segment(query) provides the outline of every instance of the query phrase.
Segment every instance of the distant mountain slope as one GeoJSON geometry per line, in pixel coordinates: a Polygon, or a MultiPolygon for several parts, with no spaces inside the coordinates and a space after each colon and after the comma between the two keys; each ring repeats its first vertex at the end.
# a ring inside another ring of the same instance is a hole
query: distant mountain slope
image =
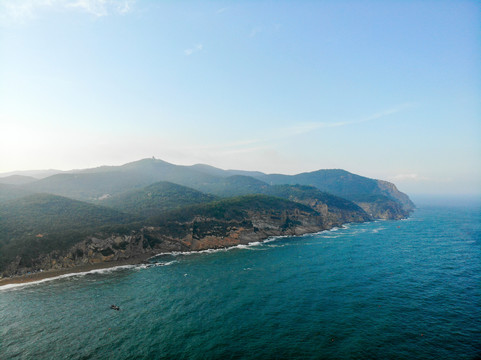
{"type": "Polygon", "coordinates": [[[168,182],[158,182],[148,186],[137,190],[133,190],[98,201],[99,204],[129,213],[138,214],[144,217],[151,217],[159,213],[190,205],[199,204],[213,201],[217,199],[215,196],[206,194],[190,188],[168,182]]]}
{"type": "Polygon", "coordinates": [[[85,235],[93,233],[99,229],[113,227],[118,231],[123,228],[117,225],[132,223],[135,219],[130,216],[115,210],[49,194],[34,194],[6,203],[0,204],[0,269],[16,259],[25,266],[29,266],[29,261],[40,254],[55,250],[60,251],[66,249],[82,239],[85,235]]]}
{"type": "Polygon", "coordinates": [[[39,180],[35,178],[30,176],[18,175],[11,175],[4,177],[0,177],[0,184],[4,184],[21,185],[33,182],[39,180]]]}
{"type": "Polygon", "coordinates": [[[264,194],[269,185],[266,183],[253,177],[240,175],[234,175],[232,176],[224,177],[213,179],[209,182],[204,182],[195,184],[192,186],[201,191],[223,197],[228,197],[245,195],[250,194],[264,194]]]}
{"type": "MultiPolygon", "coordinates": [[[[253,177],[266,183],[272,185],[286,184],[295,185],[306,185],[313,186],[324,192],[330,193],[348,199],[353,200],[359,196],[364,196],[365,200],[367,195],[379,195],[376,202],[376,206],[365,207],[376,217],[376,209],[379,209],[381,199],[389,199],[400,204],[401,208],[396,205],[392,213],[397,213],[396,218],[407,216],[415,207],[407,195],[399,191],[394,184],[386,181],[373,179],[354,174],[344,170],[336,169],[321,170],[294,175],[272,174],[266,174],[256,171],[226,170],[219,169],[208,165],[198,164],[193,166],[200,171],[218,176],[228,177],[234,174],[253,177]]],[[[386,204],[386,208],[393,203],[391,201],[386,204]]],[[[362,204],[364,206],[369,202],[363,201],[362,204]]]]}
{"type": "Polygon", "coordinates": [[[355,198],[360,195],[382,195],[395,201],[401,204],[403,210],[407,212],[414,210],[414,205],[411,201],[408,196],[398,190],[394,184],[385,181],[372,179],[351,173],[344,170],[335,169],[333,170],[321,170],[293,175],[289,175],[273,174],[260,176],[259,179],[271,184],[291,184],[310,185],[329,193],[355,201],[355,198]]]}
{"type": "Polygon", "coordinates": [[[214,167],[209,165],[203,164],[195,164],[190,167],[192,168],[210,175],[224,177],[238,175],[254,177],[260,177],[264,175],[264,173],[257,171],[234,170],[225,170],[214,167]]]}
{"type": "Polygon", "coordinates": [[[0,203],[1,203],[13,200],[31,194],[31,192],[15,185],[8,184],[4,184],[0,183],[0,203]]]}
{"type": "Polygon", "coordinates": [[[24,188],[33,192],[46,192],[77,199],[91,201],[96,200],[106,195],[115,195],[127,191],[141,188],[159,181],[167,181],[186,186],[192,187],[192,184],[215,181],[215,177],[208,175],[185,166],[174,165],[160,160],[152,159],[145,159],[121,166],[103,167],[84,170],[73,173],[64,173],[55,175],[24,186],[24,188]]]}
{"type": "Polygon", "coordinates": [[[367,200],[357,203],[373,217],[384,218],[398,218],[407,216],[414,207],[408,196],[398,191],[394,184],[385,181],[372,179],[350,173],[343,170],[322,170],[294,175],[273,174],[269,175],[258,172],[219,169],[211,166],[200,164],[189,166],[179,166],[155,159],[144,159],[121,166],[107,166],[68,173],[59,174],[21,186],[26,190],[33,192],[46,192],[92,202],[102,198],[145,187],[159,181],[166,181],[185,186],[210,194],[225,197],[259,193],[263,194],[269,193],[268,186],[285,184],[292,185],[308,185],[313,186],[322,191],[354,201],[358,196],[378,196],[375,204],[369,205],[367,200]],[[384,211],[391,206],[395,206],[391,211],[384,211]],[[384,208],[379,206],[385,199],[384,208]]]}
{"type": "Polygon", "coordinates": [[[154,159],[145,159],[121,166],[104,166],[97,168],[64,172],[39,180],[12,178],[26,183],[22,185],[0,184],[0,271],[7,275],[20,274],[33,270],[76,266],[80,264],[113,261],[152,254],[156,251],[171,251],[196,250],[229,246],[264,239],[269,236],[301,234],[339,226],[347,222],[364,222],[374,218],[399,219],[407,216],[414,206],[406,195],[398,191],[394,184],[353,174],[343,170],[323,170],[295,175],[268,175],[256,172],[217,169],[206,165],[180,166],[154,159]]]}
{"type": "Polygon", "coordinates": [[[367,214],[360,206],[346,199],[323,192],[316,188],[311,186],[295,185],[273,185],[268,187],[264,193],[268,195],[276,196],[307,205],[323,215],[324,221],[333,225],[338,225],[348,222],[360,222],[372,220],[372,215],[367,214]]]}
{"type": "Polygon", "coordinates": [[[35,170],[17,171],[13,171],[4,173],[0,173],[0,177],[5,177],[13,175],[18,175],[23,176],[32,177],[36,179],[40,179],[57,174],[63,172],[60,170],[50,169],[48,170],[35,170]]]}

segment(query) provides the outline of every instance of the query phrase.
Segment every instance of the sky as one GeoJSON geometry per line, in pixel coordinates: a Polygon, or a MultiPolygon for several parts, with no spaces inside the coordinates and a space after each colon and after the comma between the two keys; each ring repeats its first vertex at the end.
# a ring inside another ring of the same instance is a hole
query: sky
{"type": "Polygon", "coordinates": [[[337,167],[361,175],[391,181],[408,194],[481,194],[481,4],[477,1],[245,1],[54,0],[0,0],[0,173],[18,170],[51,169],[67,170],[121,164],[153,156],[172,163],[186,165],[204,163],[225,169],[257,170],[262,172],[291,174],[337,167]]]}

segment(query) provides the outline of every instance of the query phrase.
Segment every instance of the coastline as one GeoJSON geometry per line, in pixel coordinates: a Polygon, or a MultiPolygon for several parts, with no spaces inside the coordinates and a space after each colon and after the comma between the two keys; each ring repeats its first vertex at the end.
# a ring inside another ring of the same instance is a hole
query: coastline
{"type": "MultiPolygon", "coordinates": [[[[206,252],[216,250],[227,250],[272,241],[280,238],[310,235],[332,230],[337,228],[336,226],[316,232],[310,232],[297,235],[286,235],[270,236],[260,241],[256,241],[248,243],[224,247],[190,251],[172,252],[157,252],[147,253],[127,259],[93,264],[87,264],[69,268],[53,269],[43,271],[34,273],[4,278],[0,278],[0,292],[4,286],[12,285],[18,285],[42,282],[52,279],[53,280],[60,277],[74,276],[75,274],[86,273],[103,269],[112,269],[125,266],[133,266],[145,263],[150,259],[162,255],[176,255],[180,253],[184,254],[206,252]]],[[[349,223],[340,225],[344,226],[349,223]]]]}
{"type": "Polygon", "coordinates": [[[56,278],[64,275],[66,276],[70,275],[72,276],[76,274],[97,270],[114,268],[122,266],[136,265],[144,263],[155,255],[149,254],[142,254],[142,256],[138,256],[123,260],[105,262],[94,264],[86,264],[70,268],[52,269],[34,273],[12,277],[2,278],[0,280],[0,290],[7,285],[15,285],[33,283],[56,278]]]}
{"type": "MultiPolygon", "coordinates": [[[[53,280],[60,277],[74,276],[76,274],[92,272],[96,270],[107,269],[113,269],[119,267],[139,265],[145,263],[150,259],[162,255],[171,255],[208,252],[213,251],[226,250],[273,241],[280,238],[301,236],[314,235],[324,232],[335,231],[340,228],[353,224],[349,222],[340,225],[314,232],[309,232],[293,235],[279,235],[269,236],[263,240],[230,246],[198,250],[165,252],[151,252],[142,254],[128,259],[104,262],[103,263],[89,264],[82,265],[69,268],[53,269],[43,271],[34,273],[4,278],[0,278],[0,292],[5,286],[12,285],[18,285],[48,281],[49,279],[53,280]]],[[[369,222],[375,222],[380,219],[366,221],[369,222]]]]}

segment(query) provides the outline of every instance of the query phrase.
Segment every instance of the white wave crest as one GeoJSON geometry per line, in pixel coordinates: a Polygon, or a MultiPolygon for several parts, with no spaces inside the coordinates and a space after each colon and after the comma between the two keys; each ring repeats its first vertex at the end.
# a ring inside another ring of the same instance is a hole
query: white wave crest
{"type": "Polygon", "coordinates": [[[73,277],[80,277],[91,274],[104,274],[109,273],[120,270],[127,269],[131,269],[136,267],[139,265],[123,265],[119,266],[115,266],[109,268],[95,269],[89,271],[81,272],[77,272],[60,275],[46,278],[40,280],[22,283],[10,284],[0,286],[0,291],[28,286],[36,285],[47,282],[51,281],[73,277]]]}

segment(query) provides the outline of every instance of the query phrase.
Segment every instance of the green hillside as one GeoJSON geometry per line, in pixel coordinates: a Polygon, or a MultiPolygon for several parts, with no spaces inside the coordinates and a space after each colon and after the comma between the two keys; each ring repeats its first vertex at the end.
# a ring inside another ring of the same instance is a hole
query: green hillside
{"type": "Polygon", "coordinates": [[[154,224],[170,221],[177,221],[181,222],[190,221],[197,217],[214,218],[222,220],[228,219],[241,220],[246,217],[245,211],[274,211],[291,210],[295,209],[312,214],[317,214],[317,212],[308,206],[281,198],[270,196],[257,194],[255,195],[247,195],[220,200],[205,204],[195,205],[176,210],[151,218],[149,221],[154,224]]]}
{"type": "Polygon", "coordinates": [[[0,204],[6,202],[32,194],[31,193],[31,192],[15,185],[8,184],[4,184],[0,183],[0,204]]]}
{"type": "Polygon", "coordinates": [[[223,197],[227,197],[240,196],[250,194],[263,194],[269,186],[268,184],[264,182],[249,176],[235,175],[221,178],[213,179],[209,182],[198,183],[194,185],[195,188],[201,191],[223,197]]]}
{"type": "Polygon", "coordinates": [[[307,201],[315,199],[327,205],[332,208],[354,211],[362,210],[361,208],[351,201],[345,199],[319,190],[316,187],[303,185],[272,185],[267,188],[265,193],[269,195],[276,196],[295,201],[307,201]]]}
{"type": "Polygon", "coordinates": [[[187,187],[167,182],[158,182],[141,189],[131,191],[110,197],[104,200],[98,201],[99,204],[120,210],[124,212],[140,215],[144,217],[150,217],[162,212],[186,206],[214,201],[218,198],[187,187]]]}
{"type": "Polygon", "coordinates": [[[0,184],[22,185],[37,181],[38,179],[35,178],[30,176],[18,175],[9,175],[11,176],[0,177],[0,184]]]}
{"type": "Polygon", "coordinates": [[[360,195],[382,195],[400,204],[405,214],[409,213],[414,207],[408,196],[398,191],[394,185],[388,182],[364,177],[341,170],[322,170],[294,175],[286,175],[274,174],[268,175],[258,172],[231,170],[224,170],[206,165],[181,166],[168,163],[163,160],[153,159],[145,159],[119,166],[107,166],[79,171],[58,174],[50,177],[23,185],[23,189],[33,192],[46,192],[81,200],[94,202],[100,199],[139,189],[160,181],[165,181],[189,187],[209,194],[226,197],[257,193],[270,193],[269,185],[308,185],[313,186],[322,191],[351,200],[360,195]]]}
{"type": "Polygon", "coordinates": [[[28,261],[41,253],[45,253],[55,250],[64,250],[79,241],[87,235],[103,229],[107,231],[128,231],[134,227],[133,223],[135,218],[115,210],[49,194],[35,194],[6,203],[0,204],[0,269],[18,256],[28,265],[28,261]]]}
{"type": "Polygon", "coordinates": [[[293,185],[297,184],[314,186],[320,190],[329,193],[354,201],[358,196],[375,195],[382,195],[401,204],[404,210],[408,212],[414,209],[414,205],[411,201],[408,196],[398,191],[394,184],[385,181],[377,180],[353,174],[344,170],[335,169],[329,170],[321,170],[293,175],[289,175],[273,174],[260,176],[259,179],[270,184],[289,184],[293,185]]]}
{"type": "Polygon", "coordinates": [[[192,184],[208,182],[215,180],[217,178],[184,166],[173,165],[160,160],[152,159],[145,159],[135,162],[126,164],[122,166],[115,166],[95,168],[72,173],[65,173],[54,175],[38,181],[25,185],[24,188],[32,192],[45,192],[85,201],[94,201],[109,195],[112,196],[131,190],[139,189],[160,181],[167,181],[186,186],[192,187],[192,184]]]}

